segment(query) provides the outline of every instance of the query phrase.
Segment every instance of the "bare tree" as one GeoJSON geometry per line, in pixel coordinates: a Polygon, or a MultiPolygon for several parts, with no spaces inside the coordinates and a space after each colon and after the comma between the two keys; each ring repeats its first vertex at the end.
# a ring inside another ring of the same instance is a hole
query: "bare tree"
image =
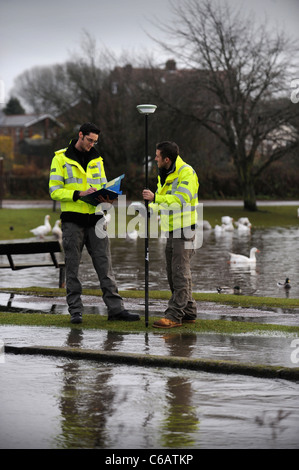
{"type": "Polygon", "coordinates": [[[180,0],[173,8],[175,19],[172,24],[158,26],[168,34],[169,42],[158,42],[164,50],[170,52],[188,73],[173,75],[178,87],[174,97],[169,97],[169,87],[159,87],[163,99],[177,112],[183,114],[207,129],[225,145],[236,169],[243,191],[244,209],[256,210],[255,180],[265,168],[298,146],[298,133],[290,123],[296,109],[288,102],[276,99],[290,94],[291,69],[294,47],[291,39],[281,32],[273,34],[268,32],[265,23],[261,28],[255,25],[252,18],[244,18],[240,12],[235,12],[223,1],[216,3],[210,0],[180,0]]]}
{"type": "Polygon", "coordinates": [[[87,33],[84,33],[81,45],[81,53],[74,54],[70,60],[63,64],[58,64],[51,66],[39,67],[35,67],[23,73],[16,79],[15,89],[17,93],[32,110],[37,113],[51,113],[57,116],[65,115],[65,119],[72,123],[77,123],[76,109],[80,114],[80,120],[88,120],[96,123],[103,84],[110,71],[109,70],[106,51],[102,53],[102,57],[98,57],[95,40],[87,33]],[[79,107],[75,106],[80,103],[79,107]]]}

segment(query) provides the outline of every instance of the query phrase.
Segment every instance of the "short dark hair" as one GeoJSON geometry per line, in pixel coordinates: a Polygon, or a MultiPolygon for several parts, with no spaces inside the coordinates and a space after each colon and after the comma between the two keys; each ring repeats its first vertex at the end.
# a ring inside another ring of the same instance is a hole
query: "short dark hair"
{"type": "Polygon", "coordinates": [[[80,127],[79,131],[83,133],[83,135],[89,135],[89,133],[94,133],[98,135],[100,134],[100,130],[95,124],[88,122],[89,123],[85,123],[80,127]]]}
{"type": "Polygon", "coordinates": [[[173,162],[177,160],[176,159],[179,153],[179,149],[178,145],[174,142],[168,141],[162,141],[164,142],[157,143],[156,146],[156,150],[159,150],[163,160],[167,157],[173,162]]]}

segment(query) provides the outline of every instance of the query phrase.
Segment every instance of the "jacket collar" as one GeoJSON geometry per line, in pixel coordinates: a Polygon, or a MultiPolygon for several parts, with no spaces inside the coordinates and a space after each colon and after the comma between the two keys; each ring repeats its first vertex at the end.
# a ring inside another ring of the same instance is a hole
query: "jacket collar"
{"type": "MultiPolygon", "coordinates": [[[[82,163],[78,160],[77,154],[75,150],[75,145],[78,139],[72,139],[65,153],[66,156],[71,159],[74,160],[80,164],[82,163]]],[[[86,152],[86,156],[88,157],[88,161],[92,161],[91,160],[99,157],[100,156],[97,150],[96,150],[93,146],[89,152],[86,152]]]]}

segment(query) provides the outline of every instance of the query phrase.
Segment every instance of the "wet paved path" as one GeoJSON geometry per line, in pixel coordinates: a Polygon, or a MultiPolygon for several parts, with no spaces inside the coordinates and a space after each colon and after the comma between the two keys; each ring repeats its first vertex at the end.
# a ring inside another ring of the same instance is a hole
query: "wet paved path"
{"type": "MultiPolygon", "coordinates": [[[[176,331],[147,333],[119,333],[103,330],[94,330],[84,329],[84,314],[82,329],[26,326],[1,326],[1,338],[6,345],[19,346],[33,346],[37,345],[62,347],[67,346],[98,350],[166,356],[174,356],[229,361],[238,361],[244,363],[261,364],[288,367],[297,367],[294,343],[296,336],[292,334],[274,333],[221,334],[211,333],[184,333],[182,329],[176,331]]],[[[198,302],[199,318],[248,321],[277,324],[298,325],[298,313],[285,313],[270,311],[263,311],[251,308],[237,308],[216,304],[198,302]]],[[[10,294],[0,294],[0,303],[3,308],[9,304],[11,309],[16,311],[22,307],[22,311],[39,311],[47,313],[68,315],[64,297],[50,298],[16,295],[12,300],[10,294]]],[[[92,313],[106,315],[105,308],[101,298],[89,296],[83,296],[86,313],[92,313]]],[[[162,315],[168,301],[150,300],[150,315],[162,315]]],[[[142,300],[125,299],[126,308],[133,312],[143,313],[142,300]]]]}

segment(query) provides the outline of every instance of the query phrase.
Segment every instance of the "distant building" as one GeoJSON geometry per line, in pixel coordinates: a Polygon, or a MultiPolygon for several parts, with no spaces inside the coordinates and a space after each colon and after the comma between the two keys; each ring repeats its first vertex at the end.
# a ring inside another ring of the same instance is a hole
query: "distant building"
{"type": "Polygon", "coordinates": [[[63,125],[54,117],[49,114],[38,115],[36,114],[10,115],[6,115],[0,110],[0,135],[11,137],[14,144],[15,151],[20,142],[26,139],[30,139],[34,136],[39,136],[40,139],[45,140],[51,140],[56,136],[58,131],[63,125]]]}
{"type": "Polygon", "coordinates": [[[64,127],[63,124],[50,114],[36,115],[37,114],[6,115],[0,110],[0,137],[6,137],[11,139],[12,145],[12,158],[14,164],[33,165],[37,168],[42,169],[49,167],[49,159],[52,155],[51,146],[53,140],[57,135],[59,130],[64,127]]]}

